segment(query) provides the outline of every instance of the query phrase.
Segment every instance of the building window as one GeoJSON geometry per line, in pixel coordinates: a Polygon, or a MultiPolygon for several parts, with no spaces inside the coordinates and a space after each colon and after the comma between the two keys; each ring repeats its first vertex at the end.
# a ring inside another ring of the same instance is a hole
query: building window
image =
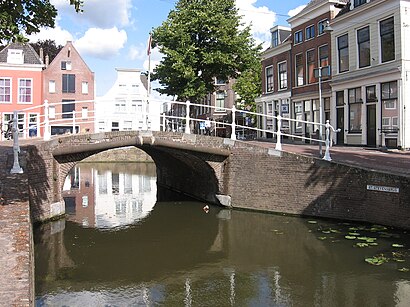
{"type": "Polygon", "coordinates": [[[121,99],[122,100],[116,100],[115,105],[115,112],[119,112],[122,113],[126,112],[126,101],[121,99]]]}
{"type": "Polygon", "coordinates": [[[354,0],[354,7],[357,7],[361,5],[366,3],[366,0],[354,0]]]}
{"type": "Polygon", "coordinates": [[[23,50],[19,49],[8,49],[7,59],[7,63],[12,64],[24,64],[24,59],[23,50]]]}
{"type": "Polygon", "coordinates": [[[344,106],[344,91],[339,91],[337,92],[336,93],[336,106],[344,106]]]}
{"type": "Polygon", "coordinates": [[[3,103],[11,103],[11,79],[9,78],[0,78],[0,102],[3,103]]]}
{"type": "Polygon", "coordinates": [[[287,63],[285,62],[283,62],[278,64],[278,70],[279,84],[279,88],[282,89],[286,89],[287,87],[287,63]]]}
{"type": "Polygon", "coordinates": [[[30,113],[28,114],[29,126],[29,137],[35,137],[37,136],[39,131],[38,130],[38,121],[39,115],[35,113],[30,113]]]}
{"type": "Polygon", "coordinates": [[[81,115],[82,113],[82,118],[84,119],[88,118],[88,107],[82,107],[82,111],[81,115]]]}
{"type": "Polygon", "coordinates": [[[370,43],[369,26],[364,28],[357,31],[358,50],[359,58],[359,68],[370,66],[370,43]]]}
{"type": "Polygon", "coordinates": [[[266,84],[267,92],[270,92],[274,90],[274,85],[273,70],[273,66],[268,66],[270,67],[266,67],[266,84]]]}
{"type": "Polygon", "coordinates": [[[296,86],[300,86],[304,85],[304,71],[303,56],[302,54],[298,54],[295,58],[296,72],[296,86]]]}
{"type": "Polygon", "coordinates": [[[306,62],[308,78],[308,83],[314,83],[315,81],[314,71],[315,65],[315,61],[314,50],[308,50],[306,54],[306,62]]]}
{"type": "Polygon", "coordinates": [[[74,100],[69,100],[63,99],[62,102],[62,118],[73,118],[73,111],[75,111],[75,105],[74,100]]]}
{"type": "Polygon", "coordinates": [[[216,93],[216,105],[215,112],[224,112],[225,110],[225,95],[224,91],[220,91],[216,93]]]}
{"type": "Polygon", "coordinates": [[[298,44],[303,42],[303,32],[301,31],[297,31],[296,33],[295,31],[294,38],[294,44],[298,44]]]}
{"type": "Polygon", "coordinates": [[[301,133],[303,125],[301,121],[303,120],[303,109],[302,102],[295,102],[294,105],[294,118],[296,119],[295,126],[295,132],[297,133],[301,133]]]}
{"type": "Polygon", "coordinates": [[[56,91],[55,81],[53,80],[49,80],[49,93],[55,93],[56,91]]]}
{"type": "Polygon", "coordinates": [[[349,93],[348,101],[349,105],[349,132],[356,133],[360,133],[361,131],[361,117],[362,109],[361,88],[359,87],[357,88],[349,89],[348,93],[349,93]]]}
{"type": "Polygon", "coordinates": [[[82,94],[88,94],[88,83],[87,81],[83,81],[82,84],[82,94]]]}
{"type": "Polygon", "coordinates": [[[366,103],[373,102],[377,101],[376,94],[376,86],[374,85],[372,86],[367,86],[366,89],[366,103]]]}
{"type": "Polygon", "coordinates": [[[318,24],[318,35],[322,35],[324,32],[324,30],[328,21],[328,19],[327,19],[320,21],[318,24]]]}
{"type": "Polygon", "coordinates": [[[382,132],[389,133],[397,133],[398,129],[398,104],[397,81],[382,83],[381,86],[382,108],[382,132]]]}
{"type": "Polygon", "coordinates": [[[124,121],[123,128],[123,130],[132,130],[132,121],[124,121]]]}
{"type": "Polygon", "coordinates": [[[395,50],[394,27],[394,17],[391,17],[387,19],[380,22],[380,31],[381,53],[381,61],[382,63],[396,59],[395,58],[395,50]]]}
{"type": "Polygon", "coordinates": [[[276,30],[272,32],[272,42],[271,40],[272,47],[275,47],[279,45],[279,35],[278,30],[276,30]]]}
{"type": "Polygon", "coordinates": [[[305,32],[306,32],[305,36],[306,34],[306,40],[307,40],[311,39],[315,37],[315,29],[314,25],[309,25],[311,26],[306,27],[305,32]]]}
{"type": "Polygon", "coordinates": [[[70,70],[72,69],[71,65],[71,61],[61,61],[61,70],[70,70]]]}
{"type": "Polygon", "coordinates": [[[329,52],[328,45],[324,45],[324,46],[319,47],[318,51],[319,55],[319,66],[321,67],[325,67],[329,65],[329,52]]]}
{"type": "Polygon", "coordinates": [[[19,79],[19,84],[18,82],[19,87],[18,91],[19,95],[18,100],[19,103],[32,103],[32,79],[19,79]]]}
{"type": "Polygon", "coordinates": [[[339,73],[348,71],[349,69],[349,60],[348,39],[348,33],[344,35],[337,38],[338,50],[338,59],[339,73]]]}
{"type": "Polygon", "coordinates": [[[73,74],[63,74],[62,77],[62,92],[65,93],[75,93],[75,75],[73,74]]]}
{"type": "Polygon", "coordinates": [[[112,126],[111,131],[119,131],[119,122],[112,122],[112,126]]]}

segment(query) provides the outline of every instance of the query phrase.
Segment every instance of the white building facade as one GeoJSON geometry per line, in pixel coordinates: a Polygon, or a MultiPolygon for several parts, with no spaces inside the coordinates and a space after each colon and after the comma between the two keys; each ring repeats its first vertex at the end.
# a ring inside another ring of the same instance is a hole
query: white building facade
{"type": "Polygon", "coordinates": [[[331,23],[332,31],[332,84],[331,117],[333,126],[343,129],[344,138],[336,140],[338,144],[356,145],[407,149],[410,148],[410,95],[410,5],[410,1],[389,0],[385,1],[377,0],[352,0],[331,23]]]}
{"type": "Polygon", "coordinates": [[[138,130],[147,130],[160,131],[160,119],[161,107],[157,100],[150,103],[147,87],[146,78],[141,69],[123,69],[117,68],[117,80],[111,89],[103,96],[96,99],[96,132],[113,131],[138,130]]]}

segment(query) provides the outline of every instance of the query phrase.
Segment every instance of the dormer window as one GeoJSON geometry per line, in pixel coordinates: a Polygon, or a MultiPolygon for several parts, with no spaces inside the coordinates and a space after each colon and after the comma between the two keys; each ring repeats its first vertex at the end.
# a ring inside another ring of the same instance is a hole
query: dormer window
{"type": "Polygon", "coordinates": [[[12,64],[24,64],[24,61],[23,50],[19,49],[8,49],[7,62],[7,63],[12,64]]]}
{"type": "Polygon", "coordinates": [[[272,47],[274,47],[278,46],[279,42],[279,35],[278,30],[274,31],[272,33],[272,47]]]}

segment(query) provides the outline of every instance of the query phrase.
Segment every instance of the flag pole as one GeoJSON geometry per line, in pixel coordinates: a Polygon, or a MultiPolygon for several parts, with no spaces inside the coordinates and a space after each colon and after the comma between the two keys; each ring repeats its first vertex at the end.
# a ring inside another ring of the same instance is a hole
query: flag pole
{"type": "Polygon", "coordinates": [[[148,85],[147,83],[147,88],[148,94],[147,92],[148,98],[150,95],[151,88],[150,84],[150,80],[151,60],[151,49],[152,35],[150,31],[149,35],[147,51],[148,57],[148,74],[147,79],[148,85]]]}

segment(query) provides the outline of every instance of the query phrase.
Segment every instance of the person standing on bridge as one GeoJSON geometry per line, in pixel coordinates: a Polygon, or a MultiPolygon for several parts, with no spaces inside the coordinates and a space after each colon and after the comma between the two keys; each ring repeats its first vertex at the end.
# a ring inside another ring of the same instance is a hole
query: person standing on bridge
{"type": "Polygon", "coordinates": [[[205,121],[205,135],[210,135],[211,123],[209,119],[209,117],[207,117],[205,121]]]}

